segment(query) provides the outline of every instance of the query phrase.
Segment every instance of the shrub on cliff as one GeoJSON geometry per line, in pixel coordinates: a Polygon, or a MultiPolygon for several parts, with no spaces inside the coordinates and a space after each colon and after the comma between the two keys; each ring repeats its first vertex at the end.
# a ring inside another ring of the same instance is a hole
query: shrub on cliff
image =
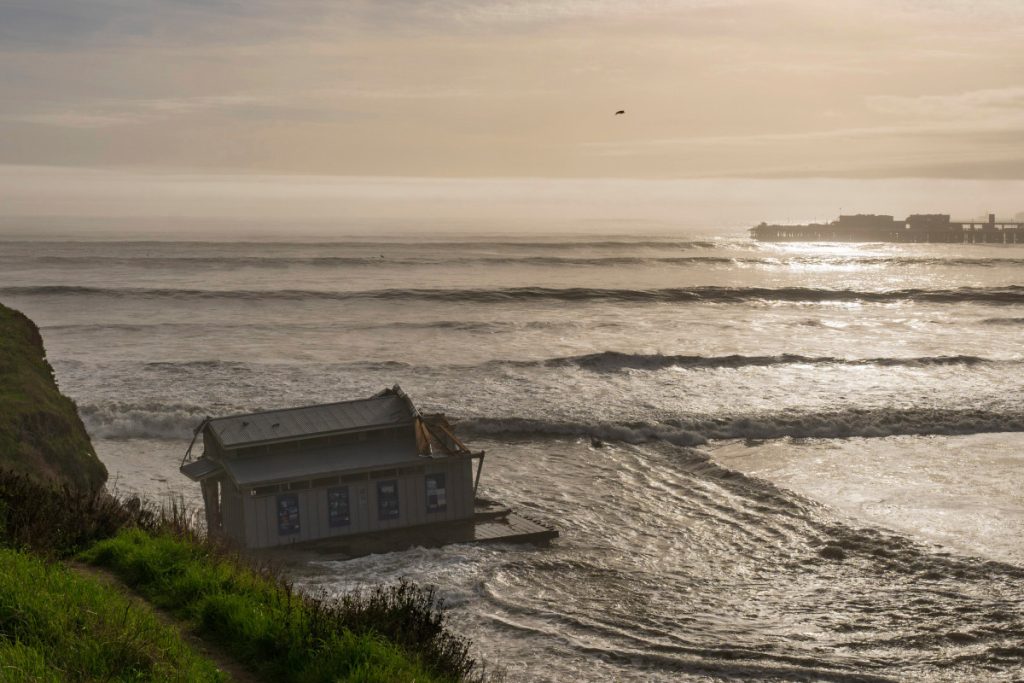
{"type": "Polygon", "coordinates": [[[124,527],[131,526],[152,529],[167,523],[158,512],[143,505],[137,498],[119,499],[102,490],[84,491],[67,487],[57,488],[26,475],[0,469],[0,545],[28,550],[53,557],[63,557],[79,551],[100,540],[111,537],[124,527]]]}

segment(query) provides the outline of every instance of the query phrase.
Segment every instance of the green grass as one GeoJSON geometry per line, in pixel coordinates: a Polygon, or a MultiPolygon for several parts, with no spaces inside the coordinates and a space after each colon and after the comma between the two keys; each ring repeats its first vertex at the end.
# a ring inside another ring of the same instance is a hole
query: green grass
{"type": "Polygon", "coordinates": [[[160,623],[153,614],[134,605],[122,593],[93,579],[77,575],[60,565],[12,550],[0,549],[0,681],[221,681],[226,679],[213,664],[194,653],[175,630],[160,623]]]}
{"type": "Polygon", "coordinates": [[[377,609],[383,603],[351,597],[345,602],[326,603],[295,592],[282,579],[256,572],[210,545],[165,533],[155,535],[131,528],[106,541],[99,542],[80,556],[86,561],[110,569],[154,604],[166,608],[191,624],[201,636],[215,642],[240,661],[246,662],[266,680],[308,683],[347,680],[369,682],[467,680],[476,663],[467,657],[467,644],[448,633],[432,592],[408,587],[377,591],[379,595],[391,595],[390,619],[382,618],[377,609]],[[405,598],[395,595],[405,590],[405,598]]]}
{"type": "Polygon", "coordinates": [[[105,468],[96,455],[73,402],[58,391],[51,366],[46,360],[41,337],[36,325],[21,313],[0,305],[0,467],[30,476],[53,485],[64,485],[76,489],[94,491],[105,483],[107,476],[105,468]]]}

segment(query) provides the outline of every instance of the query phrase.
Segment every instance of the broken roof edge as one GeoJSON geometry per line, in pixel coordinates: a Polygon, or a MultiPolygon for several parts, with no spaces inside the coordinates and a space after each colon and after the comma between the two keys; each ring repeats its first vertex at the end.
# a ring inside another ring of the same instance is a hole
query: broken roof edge
{"type": "Polygon", "coordinates": [[[394,396],[402,400],[409,410],[413,417],[419,417],[420,413],[406,392],[401,389],[400,385],[396,383],[391,388],[387,388],[379,392],[372,397],[373,399],[394,396]]]}
{"type": "Polygon", "coordinates": [[[454,429],[448,421],[443,413],[424,415],[419,416],[418,424],[422,426],[428,439],[428,447],[433,446],[429,442],[430,438],[435,442],[447,453],[470,453],[471,449],[454,433],[454,429]]]}

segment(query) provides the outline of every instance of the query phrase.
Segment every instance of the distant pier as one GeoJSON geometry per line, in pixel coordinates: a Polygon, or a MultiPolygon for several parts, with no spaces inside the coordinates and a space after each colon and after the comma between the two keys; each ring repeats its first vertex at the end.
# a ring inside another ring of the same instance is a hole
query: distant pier
{"type": "Polygon", "coordinates": [[[826,223],[795,225],[782,225],[762,223],[749,231],[752,238],[763,241],[891,242],[904,243],[1020,244],[1024,244],[1024,221],[997,221],[995,214],[989,214],[987,221],[981,222],[977,220],[953,221],[947,214],[913,214],[901,222],[890,215],[857,214],[840,216],[838,220],[826,223]]]}

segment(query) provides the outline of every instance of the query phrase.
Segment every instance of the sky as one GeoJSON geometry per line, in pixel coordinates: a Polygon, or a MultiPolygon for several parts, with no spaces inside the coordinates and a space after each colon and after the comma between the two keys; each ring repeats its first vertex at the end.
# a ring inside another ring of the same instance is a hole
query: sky
{"type": "Polygon", "coordinates": [[[733,224],[749,221],[824,218],[842,211],[947,212],[966,218],[991,211],[1010,217],[1024,209],[1024,4],[1019,0],[682,0],[619,2],[608,0],[455,0],[364,2],[322,0],[0,0],[0,228],[70,218],[134,217],[165,225],[201,218],[356,222],[372,220],[504,221],[628,219],[733,224]]]}

